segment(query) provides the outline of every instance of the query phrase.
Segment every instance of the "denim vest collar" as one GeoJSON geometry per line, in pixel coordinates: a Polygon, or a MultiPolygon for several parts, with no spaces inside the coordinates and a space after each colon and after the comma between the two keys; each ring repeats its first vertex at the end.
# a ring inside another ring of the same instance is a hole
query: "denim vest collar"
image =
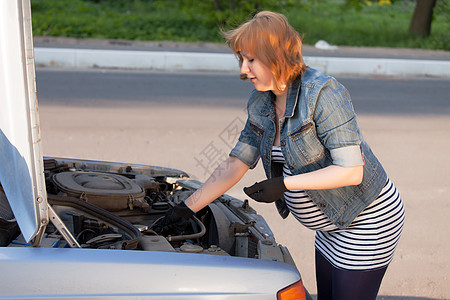
{"type": "Polygon", "coordinates": [[[289,87],[287,96],[286,103],[285,117],[291,117],[295,114],[294,113],[300,94],[301,88],[301,76],[299,76],[299,77],[295,79],[289,87]]]}
{"type": "MultiPolygon", "coordinates": [[[[293,117],[295,110],[299,97],[301,89],[301,76],[297,77],[288,88],[286,103],[286,108],[285,112],[284,117],[293,117]]],[[[260,111],[261,115],[265,116],[269,116],[273,112],[274,106],[274,102],[276,97],[274,93],[270,91],[265,92],[268,101],[262,106],[260,111]]]]}
{"type": "Polygon", "coordinates": [[[275,100],[275,96],[271,91],[267,91],[266,93],[265,91],[265,95],[267,99],[267,100],[264,105],[262,105],[260,113],[263,116],[269,116],[272,112],[273,114],[273,108],[274,108],[273,104],[275,100]]]}

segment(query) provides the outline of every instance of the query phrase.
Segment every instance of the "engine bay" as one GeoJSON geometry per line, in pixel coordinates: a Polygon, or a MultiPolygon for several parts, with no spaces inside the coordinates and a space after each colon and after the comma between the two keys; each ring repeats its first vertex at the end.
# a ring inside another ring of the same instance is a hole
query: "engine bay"
{"type": "MultiPolygon", "coordinates": [[[[247,200],[242,201],[227,195],[223,195],[198,212],[190,219],[186,230],[175,235],[157,233],[154,229],[155,224],[163,217],[169,209],[189,197],[202,184],[198,181],[190,179],[187,174],[179,170],[160,167],[91,161],[74,159],[44,158],[44,167],[48,202],[81,248],[179,252],[246,257],[282,261],[294,264],[286,248],[277,244],[265,220],[250,207],[247,200]]],[[[72,246],[51,221],[47,226],[40,247],[67,247],[72,246]]],[[[14,247],[30,247],[19,234],[5,246],[14,247]]]]}

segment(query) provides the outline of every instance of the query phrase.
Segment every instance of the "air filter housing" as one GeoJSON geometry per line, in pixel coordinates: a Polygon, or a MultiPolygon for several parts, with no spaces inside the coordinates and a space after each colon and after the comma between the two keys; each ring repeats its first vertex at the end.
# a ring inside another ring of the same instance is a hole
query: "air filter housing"
{"type": "Polygon", "coordinates": [[[113,174],[93,172],[84,172],[79,171],[75,172],[66,172],[58,173],[52,176],[52,180],[59,190],[69,196],[75,197],[100,207],[109,211],[118,211],[126,209],[133,210],[134,207],[139,207],[145,209],[149,207],[148,203],[144,200],[145,192],[142,187],[132,180],[124,176],[113,174]]]}

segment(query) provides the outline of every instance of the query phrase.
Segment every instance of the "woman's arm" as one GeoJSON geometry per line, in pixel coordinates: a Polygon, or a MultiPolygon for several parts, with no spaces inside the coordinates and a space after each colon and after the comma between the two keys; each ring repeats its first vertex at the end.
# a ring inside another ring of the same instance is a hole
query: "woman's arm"
{"type": "Polygon", "coordinates": [[[223,194],[236,184],[250,168],[238,158],[231,156],[219,165],[205,183],[187,199],[186,198],[185,203],[192,211],[197,212],[204,207],[223,194]]]}
{"type": "Polygon", "coordinates": [[[291,176],[284,178],[284,184],[288,190],[312,190],[329,189],[353,185],[357,185],[362,182],[363,174],[363,166],[343,167],[336,165],[330,165],[330,166],[310,172],[291,176]]]}
{"type": "Polygon", "coordinates": [[[325,168],[310,172],[292,176],[284,177],[275,177],[256,183],[249,187],[244,187],[244,192],[253,199],[259,202],[271,203],[281,198],[283,193],[289,190],[312,190],[329,189],[352,185],[357,185],[361,183],[363,175],[363,166],[343,167],[335,165],[332,165],[325,168]]]}

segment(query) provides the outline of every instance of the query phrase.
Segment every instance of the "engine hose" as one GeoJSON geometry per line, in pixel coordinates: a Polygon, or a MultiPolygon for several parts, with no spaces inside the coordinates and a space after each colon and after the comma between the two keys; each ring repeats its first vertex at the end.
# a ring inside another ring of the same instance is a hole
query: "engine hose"
{"type": "Polygon", "coordinates": [[[198,233],[188,235],[168,236],[166,238],[169,242],[174,241],[179,241],[191,239],[196,239],[202,237],[206,232],[206,228],[204,224],[195,216],[191,217],[195,220],[200,227],[201,229],[202,230],[198,233]]]}
{"type": "Polygon", "coordinates": [[[139,230],[136,227],[126,220],[106,210],[92,204],[79,199],[79,198],[64,196],[48,194],[48,203],[52,205],[63,206],[68,206],[82,211],[108,223],[121,229],[129,236],[129,240],[124,241],[123,245],[125,250],[132,250],[136,248],[138,244],[141,234],[139,230]]]}

